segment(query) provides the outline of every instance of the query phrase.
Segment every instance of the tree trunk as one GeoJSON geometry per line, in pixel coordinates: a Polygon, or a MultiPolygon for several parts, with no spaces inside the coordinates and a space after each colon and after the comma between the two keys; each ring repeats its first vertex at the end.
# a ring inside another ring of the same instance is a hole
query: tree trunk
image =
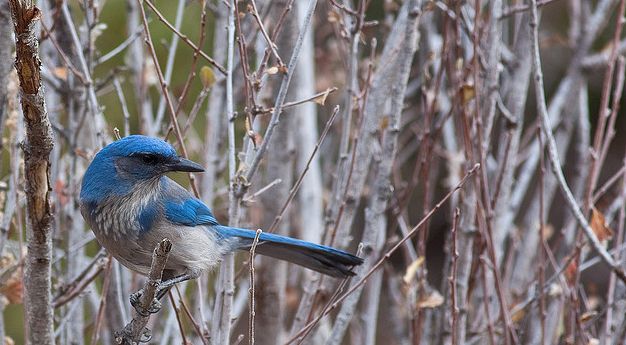
{"type": "Polygon", "coordinates": [[[29,344],[54,344],[53,325],[53,313],[51,305],[51,231],[52,217],[49,196],[51,188],[49,181],[49,156],[53,146],[52,130],[46,110],[41,79],[41,63],[38,53],[38,34],[35,24],[40,18],[40,10],[31,3],[14,0],[10,1],[16,40],[16,67],[20,81],[22,109],[25,121],[27,138],[24,146],[26,183],[25,190],[27,205],[27,228],[28,250],[24,280],[25,298],[25,311],[29,329],[29,344]]]}

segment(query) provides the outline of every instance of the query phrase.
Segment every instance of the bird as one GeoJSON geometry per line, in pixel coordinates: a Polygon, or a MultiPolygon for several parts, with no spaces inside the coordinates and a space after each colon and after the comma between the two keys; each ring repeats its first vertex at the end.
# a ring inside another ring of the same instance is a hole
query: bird
{"type": "MultiPolygon", "coordinates": [[[[129,135],[107,145],[96,154],[83,175],[79,199],[80,211],[101,246],[124,266],[143,275],[149,274],[153,251],[157,244],[167,237],[173,244],[166,263],[157,295],[161,297],[175,284],[199,277],[201,273],[210,270],[218,265],[226,254],[237,251],[249,251],[257,234],[254,230],[224,226],[219,223],[208,206],[165,174],[172,172],[198,173],[205,171],[202,165],[178,155],[173,146],[162,139],[140,135],[129,135]]],[[[335,278],[346,278],[354,275],[353,268],[363,263],[363,259],[341,250],[285,236],[262,232],[255,249],[256,253],[290,262],[335,278]]],[[[138,296],[131,296],[131,303],[136,304],[138,296]]]]}

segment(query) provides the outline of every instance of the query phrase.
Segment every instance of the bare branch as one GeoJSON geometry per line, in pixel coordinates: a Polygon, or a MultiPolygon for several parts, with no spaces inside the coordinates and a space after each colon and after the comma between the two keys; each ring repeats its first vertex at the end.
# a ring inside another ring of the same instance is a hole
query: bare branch
{"type": "Polygon", "coordinates": [[[34,344],[54,344],[53,325],[53,316],[51,298],[52,213],[50,199],[50,154],[54,146],[52,130],[45,104],[41,76],[41,62],[38,50],[39,46],[36,22],[40,20],[41,11],[32,4],[16,0],[10,0],[10,6],[13,20],[16,42],[16,60],[15,65],[20,81],[22,111],[26,125],[26,142],[24,146],[25,171],[26,181],[28,253],[24,278],[25,296],[25,311],[29,329],[29,343],[34,344]]]}
{"type": "MultiPolygon", "coordinates": [[[[143,310],[148,310],[155,299],[156,292],[161,282],[162,275],[170,252],[172,248],[172,242],[168,239],[163,239],[155,248],[153,253],[150,271],[148,278],[142,291],[143,292],[139,300],[139,308],[143,310]]],[[[135,317],[120,331],[116,333],[115,337],[118,344],[131,345],[138,342],[143,339],[150,338],[150,331],[145,328],[150,318],[150,313],[139,314],[141,313],[136,313],[135,317]]]]}

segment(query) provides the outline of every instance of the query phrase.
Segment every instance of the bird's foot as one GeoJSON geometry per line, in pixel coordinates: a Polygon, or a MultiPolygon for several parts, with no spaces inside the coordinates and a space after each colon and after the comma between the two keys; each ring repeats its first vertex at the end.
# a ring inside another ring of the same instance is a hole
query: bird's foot
{"type": "Polygon", "coordinates": [[[136,343],[132,339],[133,335],[131,330],[128,325],[122,330],[114,333],[116,344],[126,344],[130,343],[135,344],[145,343],[149,343],[152,338],[152,333],[150,329],[146,327],[143,328],[139,336],[139,338],[136,343]]]}
{"type": "Polygon", "coordinates": [[[146,327],[144,327],[141,333],[141,335],[139,341],[141,343],[149,343],[152,338],[152,333],[150,329],[146,327]]]}
{"type": "Polygon", "coordinates": [[[146,308],[141,305],[141,298],[144,292],[142,289],[130,295],[130,302],[138,314],[144,316],[148,316],[151,314],[157,313],[162,308],[162,304],[159,300],[155,298],[151,301],[150,305],[146,308]]]}

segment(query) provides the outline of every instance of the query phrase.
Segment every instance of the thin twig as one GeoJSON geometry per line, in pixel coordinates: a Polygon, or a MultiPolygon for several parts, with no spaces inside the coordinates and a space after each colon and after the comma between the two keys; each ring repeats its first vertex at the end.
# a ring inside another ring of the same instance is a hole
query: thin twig
{"type": "Polygon", "coordinates": [[[454,220],[451,232],[451,240],[452,244],[451,253],[451,271],[450,276],[448,279],[450,287],[450,301],[451,329],[452,333],[451,340],[452,345],[458,345],[458,336],[456,332],[458,319],[459,309],[457,305],[457,288],[456,290],[457,282],[457,263],[459,255],[457,248],[457,238],[458,226],[460,215],[460,209],[456,207],[454,214],[454,220]]]}
{"type": "MultiPolygon", "coordinates": [[[[176,305],[171,289],[168,293],[176,318],[177,323],[180,335],[181,335],[182,344],[188,344],[185,333],[180,313],[180,308],[176,306],[176,305]]],[[[181,299],[181,303],[182,305],[182,301],[181,299]]]]}
{"type": "Polygon", "coordinates": [[[109,60],[126,49],[130,45],[140,36],[143,31],[143,27],[137,27],[134,32],[130,35],[121,43],[110,51],[104,55],[95,60],[95,65],[99,65],[109,60]]]}
{"type": "Polygon", "coordinates": [[[105,276],[103,284],[102,295],[101,293],[100,303],[97,314],[94,327],[94,331],[91,344],[96,345],[98,341],[100,334],[100,329],[104,315],[105,310],[107,301],[107,292],[110,286],[112,270],[112,257],[109,253],[105,272],[105,276]]]}
{"type": "Polygon", "coordinates": [[[52,36],[49,30],[46,26],[42,20],[41,25],[43,29],[57,51],[63,62],[70,71],[80,80],[83,85],[88,85],[88,81],[85,78],[82,73],[77,70],[77,69],[63,51],[63,50],[59,45],[57,41],[54,36],[52,36]]]}
{"type": "Polygon", "coordinates": [[[279,66],[284,66],[284,64],[278,53],[276,45],[269,36],[267,32],[259,15],[255,1],[251,0],[248,10],[252,15],[257,23],[262,34],[267,43],[279,66]]]}
{"type": "Polygon", "coordinates": [[[276,185],[282,183],[282,179],[275,179],[269,183],[255,192],[255,193],[244,198],[243,201],[245,203],[254,201],[255,199],[276,185]]]}
{"type": "Polygon", "coordinates": [[[108,263],[108,258],[105,258],[105,251],[101,249],[98,253],[79,275],[72,281],[59,289],[63,293],[57,296],[52,300],[53,308],[57,308],[66,304],[81,294],[84,290],[103,270],[108,263]]]}
{"type": "MultiPolygon", "coordinates": [[[[164,76],[167,83],[170,84],[174,67],[174,63],[177,51],[179,41],[179,37],[174,33],[172,33],[172,38],[169,44],[164,76]]],[[[163,117],[165,109],[165,100],[162,96],[159,101],[154,122],[153,123],[151,131],[156,132],[159,130],[163,117]]],[[[179,0],[176,11],[175,22],[175,29],[179,30],[182,24],[183,15],[185,6],[185,0],[179,0]]],[[[194,62],[191,64],[195,66],[195,62],[197,58],[197,51],[194,51],[194,62]]],[[[182,106],[179,101],[178,107],[182,106]]],[[[202,31],[201,40],[204,32],[202,31]]],[[[193,66],[190,70],[194,71],[193,66]]],[[[205,10],[203,6],[203,14],[205,10]]],[[[167,134],[165,137],[167,141],[167,134]]],[[[177,114],[179,109],[177,108],[177,114]]]]}
{"type": "MultiPolygon", "coordinates": [[[[299,100],[290,102],[283,103],[283,109],[287,109],[304,103],[312,101],[316,101],[322,97],[324,99],[330,94],[334,92],[339,89],[337,87],[333,87],[323,91],[319,92],[311,96],[304,99],[299,100]]],[[[274,110],[274,108],[267,109],[262,109],[257,112],[258,115],[262,115],[272,113],[274,110]]]]}
{"type": "Polygon", "coordinates": [[[124,94],[121,87],[120,83],[117,77],[115,75],[113,79],[113,84],[117,95],[120,101],[121,106],[124,119],[124,137],[130,135],[130,115],[124,94]]]}
{"type": "MultiPolygon", "coordinates": [[[[517,13],[528,11],[530,9],[530,5],[526,4],[520,4],[518,5],[514,5],[504,9],[503,13],[502,14],[498,19],[504,19],[508,17],[517,13]]],[[[538,7],[542,7],[558,0],[540,0],[536,3],[538,7]]]]}
{"type": "Polygon", "coordinates": [[[298,179],[292,188],[286,201],[269,228],[268,232],[274,232],[287,209],[290,204],[298,191],[303,181],[305,176],[309,169],[311,163],[318,151],[320,146],[324,140],[333,123],[335,118],[339,111],[339,106],[335,106],[335,107],[331,116],[327,122],[323,131],[318,141],[315,146],[313,151],[309,157],[305,166],[298,179]]]}
{"type": "MultiPolygon", "coordinates": [[[[143,0],[157,16],[160,21],[169,29],[177,35],[185,43],[190,46],[193,50],[198,52],[201,56],[217,69],[224,75],[227,75],[226,69],[210,57],[190,40],[187,36],[183,34],[174,27],[161,13],[150,0],[143,0]]],[[[140,5],[142,9],[142,14],[145,18],[143,7],[140,2],[139,7],[140,5]]],[[[147,25],[144,19],[144,23],[147,31],[147,25]]]]}
{"type": "MultiPolygon", "coordinates": [[[[304,20],[292,52],[287,69],[287,73],[283,77],[274,106],[275,107],[267,129],[265,133],[263,142],[259,148],[245,176],[245,181],[251,181],[258,168],[262,158],[267,150],[276,126],[278,125],[283,108],[283,104],[287,94],[295,66],[297,64],[300,50],[313,15],[318,0],[309,0],[307,14],[304,20]]],[[[238,196],[242,196],[247,188],[245,184],[239,184],[238,196]]]]}
{"type": "MultiPolygon", "coordinates": [[[[200,325],[195,319],[183,299],[183,297],[177,284],[173,287],[177,290],[176,291],[183,310],[188,318],[191,322],[193,326],[196,333],[201,340],[204,345],[209,345],[209,340],[203,333],[200,325]]],[[[202,298],[202,294],[199,294],[200,299],[202,298]]],[[[175,305],[173,298],[172,300],[172,304],[175,305]]],[[[202,281],[198,279],[195,281],[199,282],[202,281]]]]}
{"type": "Polygon", "coordinates": [[[254,265],[255,253],[257,245],[259,241],[260,236],[263,231],[261,229],[257,229],[250,251],[249,262],[249,278],[250,282],[249,293],[250,297],[249,300],[249,345],[254,345],[255,341],[255,269],[254,265]]]}

